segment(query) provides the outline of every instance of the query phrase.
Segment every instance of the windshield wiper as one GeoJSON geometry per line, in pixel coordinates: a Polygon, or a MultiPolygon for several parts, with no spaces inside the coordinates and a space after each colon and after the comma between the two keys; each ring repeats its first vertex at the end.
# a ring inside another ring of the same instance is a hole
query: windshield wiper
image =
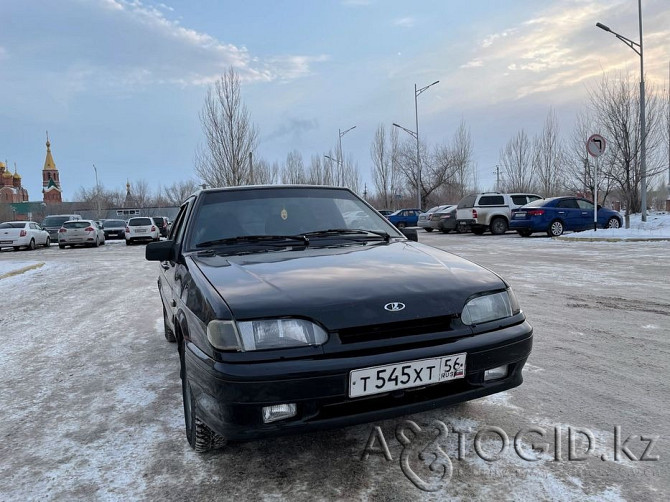
{"type": "Polygon", "coordinates": [[[336,235],[355,235],[372,234],[383,238],[384,241],[388,243],[390,240],[390,236],[387,232],[363,229],[349,229],[343,228],[341,229],[331,229],[309,232],[308,232],[303,235],[307,236],[311,236],[316,237],[336,235]]]}
{"type": "Polygon", "coordinates": [[[251,235],[247,236],[241,236],[229,238],[224,238],[201,242],[195,245],[199,248],[225,244],[247,243],[262,244],[276,244],[282,241],[299,241],[307,247],[309,244],[309,239],[304,235],[251,235]]]}

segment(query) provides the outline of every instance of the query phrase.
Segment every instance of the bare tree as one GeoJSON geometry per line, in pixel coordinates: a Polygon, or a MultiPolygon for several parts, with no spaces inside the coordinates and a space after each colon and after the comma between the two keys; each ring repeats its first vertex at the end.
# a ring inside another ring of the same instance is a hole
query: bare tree
{"type": "Polygon", "coordinates": [[[554,110],[550,109],[546,118],[543,130],[540,136],[535,138],[534,142],[533,163],[533,168],[540,193],[545,197],[558,195],[563,185],[561,180],[563,173],[561,168],[564,163],[564,152],[559,137],[559,128],[557,119],[554,110]]]}
{"type": "Polygon", "coordinates": [[[281,175],[282,183],[289,184],[304,184],[308,182],[307,175],[304,168],[302,154],[296,150],[294,150],[288,154],[281,175]]]}
{"type": "Polygon", "coordinates": [[[510,192],[527,192],[532,191],[533,184],[532,155],[532,150],[530,141],[524,130],[520,130],[515,137],[509,140],[505,147],[500,153],[500,164],[503,168],[504,175],[503,180],[503,186],[505,191],[510,192]]]}
{"type": "MultiPolygon", "coordinates": [[[[620,75],[613,78],[603,75],[600,84],[590,91],[592,105],[596,119],[602,130],[608,144],[605,154],[601,158],[600,164],[604,176],[611,178],[618,186],[626,202],[625,225],[629,227],[629,215],[631,211],[635,212],[640,211],[640,185],[641,181],[640,156],[641,140],[639,91],[628,75],[620,75]]],[[[662,169],[660,150],[661,140],[661,122],[663,114],[662,105],[652,85],[648,85],[646,91],[646,173],[648,178],[658,175],[662,169]]]]}
{"type": "Polygon", "coordinates": [[[198,189],[198,186],[194,180],[186,180],[184,181],[176,182],[169,186],[163,188],[162,193],[163,197],[165,198],[168,205],[177,206],[181,205],[182,202],[198,189]]]}
{"type": "Polygon", "coordinates": [[[208,186],[236,186],[250,183],[250,167],[248,159],[250,151],[254,155],[258,140],[258,133],[241,98],[239,77],[233,68],[229,68],[208,90],[203,107],[199,115],[205,139],[205,145],[200,147],[196,153],[195,164],[195,171],[208,186]]]}
{"type": "Polygon", "coordinates": [[[394,195],[393,190],[397,183],[397,174],[394,169],[395,165],[393,157],[394,152],[393,143],[393,137],[389,140],[386,135],[386,131],[383,124],[379,124],[372,144],[370,150],[370,154],[373,162],[372,169],[373,180],[377,193],[377,197],[381,205],[385,208],[391,207],[394,195]]]}
{"type": "Polygon", "coordinates": [[[455,187],[457,200],[460,200],[467,192],[472,174],[473,166],[473,146],[470,131],[466,126],[465,121],[461,120],[458,129],[454,135],[452,149],[452,159],[455,171],[455,187]]]}

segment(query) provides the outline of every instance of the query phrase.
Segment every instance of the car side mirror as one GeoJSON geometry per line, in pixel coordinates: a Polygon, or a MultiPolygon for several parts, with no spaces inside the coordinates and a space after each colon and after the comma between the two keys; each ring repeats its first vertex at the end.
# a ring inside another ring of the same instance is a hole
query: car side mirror
{"type": "Polygon", "coordinates": [[[145,250],[145,259],[151,261],[174,261],[173,242],[172,240],[166,240],[147,244],[145,250]]]}
{"type": "Polygon", "coordinates": [[[406,238],[412,241],[418,242],[418,234],[416,229],[412,228],[404,228],[400,230],[406,238]]]}

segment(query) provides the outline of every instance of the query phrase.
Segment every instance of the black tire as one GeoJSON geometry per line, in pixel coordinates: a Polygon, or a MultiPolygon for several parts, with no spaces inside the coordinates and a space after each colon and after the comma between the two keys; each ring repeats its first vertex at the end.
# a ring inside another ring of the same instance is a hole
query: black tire
{"type": "Polygon", "coordinates": [[[197,411],[197,407],[190,383],[189,383],[184,361],[183,347],[180,351],[180,357],[182,369],[182,388],[186,435],[190,446],[198,453],[202,453],[225,446],[226,442],[225,438],[211,430],[200,418],[197,411]]]}
{"type": "Polygon", "coordinates": [[[20,246],[13,246],[13,249],[16,251],[20,250],[20,246]]]}
{"type": "Polygon", "coordinates": [[[165,307],[163,307],[163,313],[164,331],[165,337],[167,341],[172,343],[176,342],[176,338],[174,333],[172,329],[170,328],[169,327],[167,320],[167,313],[165,307]]]}
{"type": "Polygon", "coordinates": [[[59,249],[65,249],[66,246],[63,244],[59,244],[59,249]]]}
{"type": "Polygon", "coordinates": [[[620,222],[616,217],[612,217],[607,221],[606,228],[615,228],[617,229],[621,227],[620,222]]]}
{"type": "Polygon", "coordinates": [[[501,217],[497,217],[492,220],[490,226],[490,230],[493,235],[500,235],[505,234],[508,229],[508,224],[506,219],[501,217]]]}
{"type": "Polygon", "coordinates": [[[424,227],[425,231],[430,233],[431,232],[433,231],[433,228],[431,227],[424,227]]]}
{"type": "Polygon", "coordinates": [[[520,236],[525,237],[531,237],[529,236],[533,233],[529,230],[517,230],[517,232],[520,236]]]}
{"type": "Polygon", "coordinates": [[[547,231],[547,234],[551,237],[557,237],[563,234],[564,230],[564,226],[561,220],[555,220],[553,221],[552,221],[547,231]]]}
{"type": "Polygon", "coordinates": [[[471,230],[473,234],[478,235],[483,235],[485,231],[485,229],[480,227],[473,227],[472,230],[471,230]]]}
{"type": "Polygon", "coordinates": [[[97,235],[96,237],[95,242],[93,246],[97,248],[100,244],[97,235]]]}
{"type": "Polygon", "coordinates": [[[128,246],[131,244],[130,240],[126,239],[125,244],[126,242],[127,247],[128,246]]]}
{"type": "Polygon", "coordinates": [[[447,234],[451,232],[451,229],[443,229],[440,231],[444,234],[447,234]]]}
{"type": "Polygon", "coordinates": [[[45,249],[46,248],[50,247],[51,241],[50,242],[50,237],[48,236],[44,245],[45,249]]]}
{"type": "Polygon", "coordinates": [[[403,222],[400,222],[395,226],[399,229],[404,229],[406,226],[407,225],[403,222]]]}
{"type": "Polygon", "coordinates": [[[28,246],[28,250],[35,250],[36,248],[35,240],[33,239],[32,238],[28,246]]]}

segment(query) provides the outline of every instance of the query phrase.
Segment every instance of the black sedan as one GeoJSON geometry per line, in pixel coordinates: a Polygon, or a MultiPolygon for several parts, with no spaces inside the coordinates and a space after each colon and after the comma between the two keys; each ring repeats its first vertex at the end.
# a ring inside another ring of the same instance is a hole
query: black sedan
{"type": "Polygon", "coordinates": [[[124,220],[110,219],[105,219],[101,221],[104,234],[106,239],[118,238],[119,239],[125,239],[125,233],[126,223],[124,220]]]}
{"type": "Polygon", "coordinates": [[[416,230],[406,230],[404,235],[349,189],[303,186],[207,188],[187,198],[174,222],[173,239],[147,245],[146,258],[160,262],[158,283],[163,306],[166,339],[177,343],[180,358],[186,432],[190,445],[199,452],[219,447],[227,440],[241,440],[355,424],[432,409],[510,389],[522,383],[522,369],[532,348],[532,331],[508,283],[494,273],[455,255],[416,242],[416,230]],[[362,211],[355,228],[347,225],[345,214],[362,211]]]}

